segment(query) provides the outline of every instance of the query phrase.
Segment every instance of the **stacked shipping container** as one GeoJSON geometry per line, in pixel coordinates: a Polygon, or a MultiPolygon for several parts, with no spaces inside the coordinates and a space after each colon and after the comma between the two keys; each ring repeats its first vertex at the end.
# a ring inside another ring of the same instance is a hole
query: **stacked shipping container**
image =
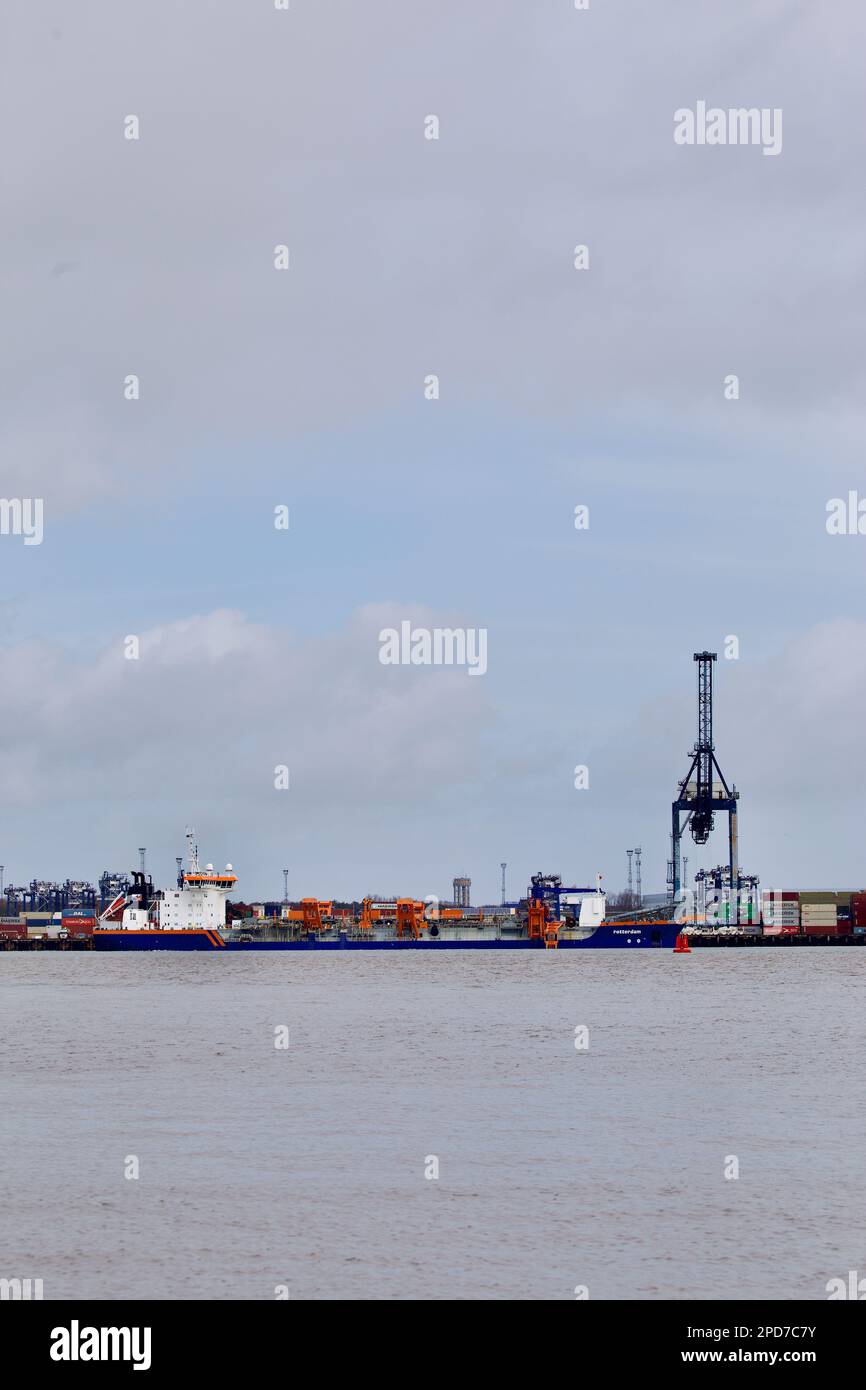
{"type": "Polygon", "coordinates": [[[834,935],[838,933],[837,907],[837,894],[830,891],[800,892],[800,902],[801,924],[803,933],[807,935],[834,935]]]}
{"type": "Polygon", "coordinates": [[[90,909],[69,909],[64,911],[61,916],[61,929],[65,931],[71,936],[92,935],[96,926],[96,917],[90,909]]]}
{"type": "Polygon", "coordinates": [[[800,919],[799,894],[795,891],[780,890],[762,892],[761,907],[761,916],[765,934],[786,934],[799,932],[800,919]]]}
{"type": "Polygon", "coordinates": [[[853,892],[818,891],[768,890],[761,893],[761,918],[765,934],[774,935],[800,932],[810,935],[837,935],[866,934],[866,891],[853,892]]]}

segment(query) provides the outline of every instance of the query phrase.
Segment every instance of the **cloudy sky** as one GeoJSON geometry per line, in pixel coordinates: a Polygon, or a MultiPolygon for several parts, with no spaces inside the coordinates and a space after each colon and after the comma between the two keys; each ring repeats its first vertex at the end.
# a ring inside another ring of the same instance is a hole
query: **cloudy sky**
{"type": "MultiPolygon", "coordinates": [[[[864,494],[864,10],[858,0],[594,1],[582,12],[569,0],[293,0],[287,13],[268,0],[7,0],[0,21],[3,221],[0,497],[44,499],[43,544],[0,534],[0,730],[4,787],[0,855],[9,882],[131,868],[143,843],[157,882],[169,880],[189,822],[207,860],[235,863],[244,897],[280,896],[285,865],[293,894],[447,893],[454,873],[470,873],[476,900],[497,898],[501,859],[516,895],[536,869],[622,886],[628,846],[643,845],[645,888],[663,888],[672,795],[695,737],[694,650],[718,650],[716,740],[721,767],[741,792],[741,861],[768,886],[864,887],[865,535],[827,535],[827,501],[864,494]],[[379,631],[402,623],[487,629],[488,672],[380,665],[379,631]],[[782,109],[783,148],[675,145],[674,111],[697,105],[782,109]],[[574,765],[588,765],[590,788],[574,790],[574,765]],[[289,246],[290,269],[274,269],[274,246],[289,246]],[[589,247],[589,269],[574,269],[574,246],[589,247]],[[290,529],[274,529],[277,506],[290,507],[290,529]],[[124,399],[128,375],[140,377],[140,399],[124,399]],[[276,766],[290,768],[289,790],[274,788],[276,766]],[[739,638],[739,660],[722,658],[729,635],[739,638]],[[589,507],[589,529],[573,527],[578,504],[589,507]],[[424,398],[428,375],[439,376],[439,400],[424,398]]],[[[689,852],[692,869],[725,858],[724,825],[706,848],[689,852]]]]}

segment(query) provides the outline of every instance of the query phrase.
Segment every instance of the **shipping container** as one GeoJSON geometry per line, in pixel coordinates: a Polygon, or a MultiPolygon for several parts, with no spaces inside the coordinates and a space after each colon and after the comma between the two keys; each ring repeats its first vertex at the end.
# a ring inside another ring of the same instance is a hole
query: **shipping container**
{"type": "Polygon", "coordinates": [[[837,900],[837,896],[835,892],[829,891],[813,891],[808,892],[800,892],[799,899],[801,905],[806,904],[835,904],[837,900]]]}
{"type": "Polygon", "coordinates": [[[93,935],[96,925],[96,918],[92,917],[64,917],[61,922],[61,929],[71,935],[93,935]]]}
{"type": "Polygon", "coordinates": [[[856,925],[866,926],[866,893],[859,892],[852,895],[852,919],[856,925]]]}

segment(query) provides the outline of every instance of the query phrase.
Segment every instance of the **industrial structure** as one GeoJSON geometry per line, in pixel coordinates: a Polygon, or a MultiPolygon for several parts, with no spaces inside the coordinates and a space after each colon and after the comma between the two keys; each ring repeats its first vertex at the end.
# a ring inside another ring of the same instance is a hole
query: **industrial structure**
{"type": "Polygon", "coordinates": [[[695,876],[695,898],[694,917],[696,922],[714,925],[752,925],[761,922],[761,901],[758,889],[759,877],[738,872],[736,898],[731,891],[730,865],[720,865],[710,870],[700,870],[695,876]]]}
{"type": "Polygon", "coordinates": [[[694,654],[698,678],[698,736],[692,752],[689,770],[678,786],[677,795],[672,804],[671,856],[668,879],[672,902],[678,902],[681,890],[681,839],[684,828],[688,828],[696,845],[706,844],[713,829],[716,812],[728,814],[729,882],[739,888],[737,825],[737,804],[739,796],[735,786],[727,783],[716,758],[713,737],[713,664],[717,658],[717,653],[705,651],[694,654]],[[719,778],[714,782],[714,772],[719,778]]]}
{"type": "Polygon", "coordinates": [[[626,900],[629,908],[640,908],[643,901],[641,871],[641,860],[642,850],[641,846],[626,850],[628,863],[627,876],[627,891],[626,900]]]}
{"type": "Polygon", "coordinates": [[[471,884],[471,878],[463,876],[453,878],[453,901],[454,905],[461,908],[470,906],[471,884]]]}

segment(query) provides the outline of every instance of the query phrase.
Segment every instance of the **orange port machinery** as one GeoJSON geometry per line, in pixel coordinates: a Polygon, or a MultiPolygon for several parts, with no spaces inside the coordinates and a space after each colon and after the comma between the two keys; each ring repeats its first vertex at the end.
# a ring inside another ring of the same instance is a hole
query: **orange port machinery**
{"type": "Polygon", "coordinates": [[[312,898],[306,898],[301,900],[299,907],[288,911],[283,920],[299,924],[302,932],[316,932],[328,929],[331,924],[329,920],[332,914],[333,905],[331,901],[325,901],[312,898]]]}
{"type": "Polygon", "coordinates": [[[399,939],[407,934],[416,939],[420,939],[425,921],[424,914],[425,904],[416,900],[402,899],[397,902],[396,932],[399,939]]]}
{"type": "Polygon", "coordinates": [[[557,949],[560,922],[552,918],[548,905],[535,899],[530,899],[527,909],[527,932],[529,940],[542,940],[546,949],[557,949]]]}
{"type": "Polygon", "coordinates": [[[388,904],[386,909],[373,907],[371,898],[363,899],[361,914],[358,925],[362,932],[370,931],[378,923],[395,923],[397,936],[400,940],[405,936],[410,936],[416,939],[420,939],[425,923],[425,903],[412,899],[399,899],[393,904],[388,904]]]}

